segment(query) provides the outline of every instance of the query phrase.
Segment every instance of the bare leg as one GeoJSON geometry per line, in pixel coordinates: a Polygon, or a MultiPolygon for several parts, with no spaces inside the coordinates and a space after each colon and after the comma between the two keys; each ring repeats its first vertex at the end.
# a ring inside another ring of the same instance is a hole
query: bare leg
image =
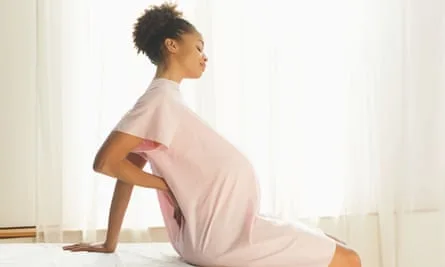
{"type": "Polygon", "coordinates": [[[337,245],[336,250],[333,258],[330,264],[329,263],[329,267],[361,267],[361,261],[359,255],[354,251],[342,245],[338,244],[337,245]]]}

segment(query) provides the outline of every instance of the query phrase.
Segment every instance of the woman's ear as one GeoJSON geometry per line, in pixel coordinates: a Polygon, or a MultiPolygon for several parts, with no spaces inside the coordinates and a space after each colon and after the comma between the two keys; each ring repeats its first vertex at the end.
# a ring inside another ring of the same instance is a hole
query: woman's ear
{"type": "Polygon", "coordinates": [[[175,40],[170,38],[166,38],[168,39],[165,39],[164,44],[166,48],[167,51],[174,54],[177,53],[179,46],[178,47],[178,42],[175,40]]]}

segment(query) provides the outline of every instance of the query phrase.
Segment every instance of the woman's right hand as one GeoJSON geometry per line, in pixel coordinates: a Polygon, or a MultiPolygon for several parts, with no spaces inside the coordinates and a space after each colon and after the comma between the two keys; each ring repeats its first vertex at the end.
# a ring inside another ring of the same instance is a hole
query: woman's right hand
{"type": "Polygon", "coordinates": [[[179,227],[183,226],[182,225],[182,222],[184,218],[181,210],[178,203],[176,198],[173,194],[171,190],[168,190],[168,193],[170,198],[172,202],[172,204],[174,208],[174,212],[173,216],[179,227]]]}
{"type": "Polygon", "coordinates": [[[96,244],[78,243],[76,244],[65,246],[64,245],[63,250],[68,250],[74,252],[82,252],[80,251],[88,252],[107,253],[112,253],[116,250],[114,246],[110,246],[105,243],[96,244]]]}

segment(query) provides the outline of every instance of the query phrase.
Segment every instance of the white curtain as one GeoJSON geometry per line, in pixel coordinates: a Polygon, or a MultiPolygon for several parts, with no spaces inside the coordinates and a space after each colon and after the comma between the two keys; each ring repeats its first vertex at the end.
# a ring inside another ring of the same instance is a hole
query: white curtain
{"type": "MultiPolygon", "coordinates": [[[[445,4],[443,0],[240,1],[183,0],[176,3],[204,35],[209,63],[209,69],[200,80],[183,83],[184,96],[192,108],[249,157],[257,170],[262,192],[262,213],[287,220],[303,220],[347,241],[362,254],[364,266],[394,267],[443,266],[445,262],[442,251],[445,247],[445,104],[445,4]]],[[[80,229],[85,240],[99,240],[95,230],[106,228],[108,209],[115,180],[93,173],[91,166],[95,153],[113,126],[146,88],[155,71],[146,58],[137,55],[132,43],[131,34],[133,24],[144,8],[163,1],[133,1],[121,3],[98,0],[65,1],[38,0],[38,97],[39,135],[38,226],[46,241],[64,241],[63,231],[80,229]]],[[[136,188],[123,227],[135,231],[163,225],[153,189],[136,188]]]]}

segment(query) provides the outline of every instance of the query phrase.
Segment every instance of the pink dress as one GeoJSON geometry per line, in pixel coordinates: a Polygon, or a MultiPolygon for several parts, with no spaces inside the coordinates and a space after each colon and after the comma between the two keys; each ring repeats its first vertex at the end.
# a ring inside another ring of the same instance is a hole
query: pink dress
{"type": "Polygon", "coordinates": [[[149,161],[154,174],[164,178],[175,196],[183,213],[185,219],[180,228],[173,217],[173,207],[167,193],[158,192],[160,206],[171,243],[178,253],[186,262],[200,266],[255,267],[329,267],[337,244],[318,229],[312,229],[301,224],[272,220],[259,215],[259,188],[251,163],[233,146],[210,127],[185,105],[182,99],[178,83],[165,79],[154,79],[147,90],[138,100],[135,105],[116,126],[115,130],[143,138],[147,140],[133,152],[141,154],[149,161]]]}

